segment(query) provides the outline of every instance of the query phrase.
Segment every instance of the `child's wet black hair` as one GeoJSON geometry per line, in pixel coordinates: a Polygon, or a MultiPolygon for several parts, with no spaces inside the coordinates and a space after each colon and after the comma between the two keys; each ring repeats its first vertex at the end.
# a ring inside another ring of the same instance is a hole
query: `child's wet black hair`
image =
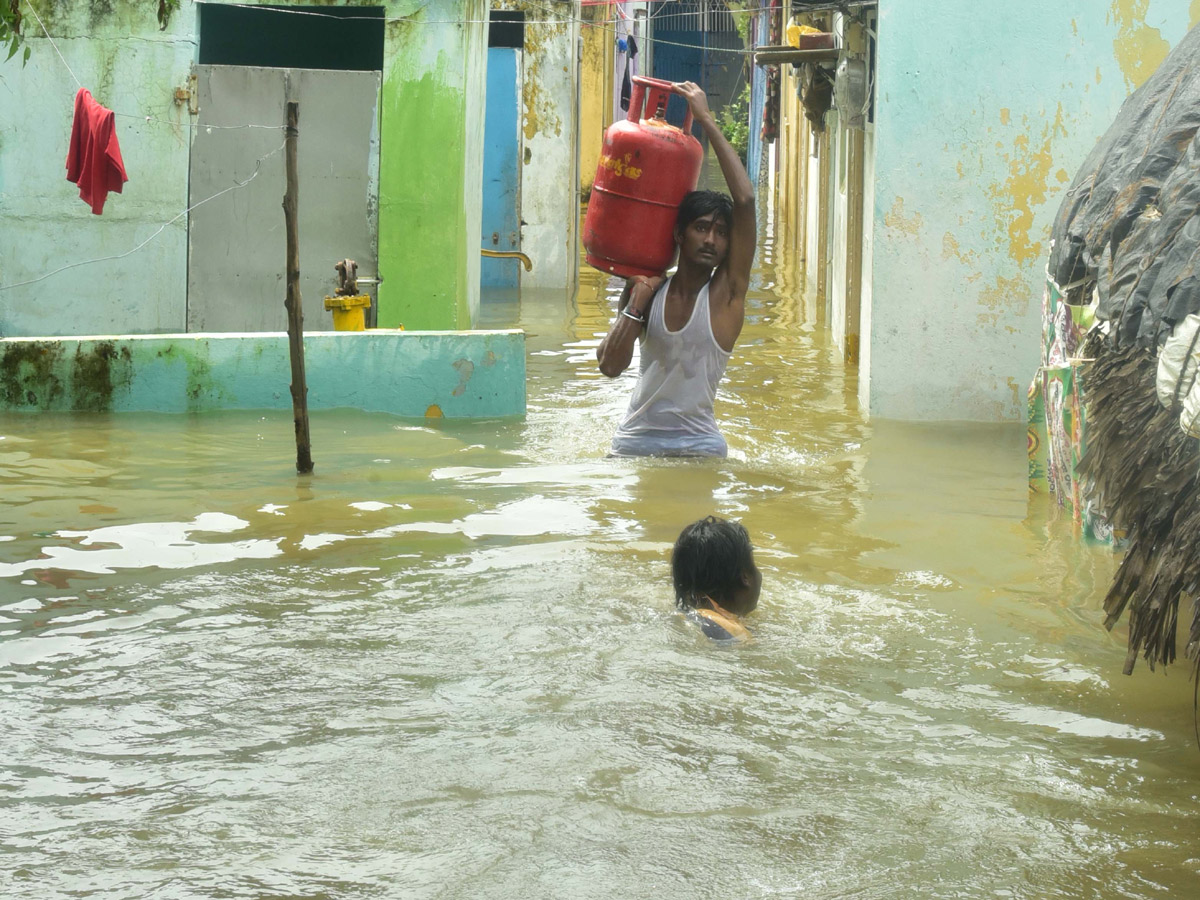
{"type": "Polygon", "coordinates": [[[741,524],[709,516],[685,527],[674,545],[672,556],[672,573],[677,606],[682,609],[692,609],[706,596],[722,605],[728,602],[741,585],[742,574],[753,569],[753,552],[748,532],[741,524]]]}

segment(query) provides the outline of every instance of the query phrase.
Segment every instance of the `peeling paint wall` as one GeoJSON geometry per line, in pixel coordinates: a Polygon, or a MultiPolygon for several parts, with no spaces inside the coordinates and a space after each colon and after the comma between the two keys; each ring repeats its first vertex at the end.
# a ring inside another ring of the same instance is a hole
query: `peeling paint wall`
{"type": "MultiPolygon", "coordinates": [[[[828,206],[829,221],[827,294],[830,310],[831,336],[847,365],[860,367],[864,256],[863,247],[870,238],[871,228],[865,227],[866,209],[864,205],[866,157],[873,156],[874,129],[851,128],[846,123],[849,113],[844,116],[835,104],[826,117],[829,153],[828,165],[831,173],[828,206]]],[[[846,15],[833,14],[832,27],[845,51],[866,57],[868,38],[866,29],[846,15]]]]}
{"type": "Polygon", "coordinates": [[[941,5],[932,19],[928,5],[914,0],[886,0],[879,7],[871,304],[864,311],[864,360],[869,360],[869,410],[875,416],[916,419],[1016,420],[1023,418],[1025,389],[1037,365],[1041,292],[1050,224],[1073,173],[1109,125],[1126,95],[1143,81],[1200,14],[1200,4],[1168,0],[1112,0],[1051,4],[1022,0],[1007,3],[941,5]]]}
{"type": "Polygon", "coordinates": [[[499,0],[493,8],[524,10],[526,19],[522,65],[520,126],[522,134],[520,192],[521,250],[532,259],[532,269],[520,275],[523,287],[573,289],[578,269],[577,235],[579,214],[579,161],[580,7],[578,0],[549,4],[541,0],[499,0]]]}
{"type": "MultiPolygon", "coordinates": [[[[186,327],[187,224],[188,172],[193,118],[173,94],[185,87],[198,51],[198,3],[183,0],[162,32],[156,18],[158,4],[144,0],[107,0],[95,3],[39,3],[39,12],[71,70],[101,103],[118,112],[117,131],[129,179],[121,195],[111,195],[102,216],[93,216],[64,175],[76,83],[30,13],[23,21],[32,56],[23,69],[18,58],[0,66],[0,286],[30,281],[70,263],[124,255],[170,222],[137,253],[69,269],[43,281],[0,292],[0,335],[106,334],[180,332],[186,327]]],[[[380,272],[386,280],[379,290],[379,324],[421,328],[470,328],[477,314],[487,0],[365,0],[365,5],[383,6],[387,15],[381,112],[379,243],[380,272]]]]}
{"type": "Polygon", "coordinates": [[[613,41],[611,27],[605,24],[607,6],[589,6],[583,8],[584,23],[581,28],[580,151],[580,173],[581,185],[586,191],[591,189],[599,159],[604,132],[611,119],[611,94],[605,76],[611,69],[609,58],[613,41]]]}
{"type": "Polygon", "coordinates": [[[827,213],[830,226],[827,247],[829,264],[827,293],[830,331],[835,346],[844,354],[846,349],[844,339],[847,324],[845,295],[848,276],[848,250],[846,222],[849,211],[849,188],[847,176],[847,162],[849,137],[848,130],[841,126],[839,114],[835,107],[825,116],[829,137],[829,165],[831,174],[827,213]]]}
{"type": "Polygon", "coordinates": [[[862,265],[861,280],[861,300],[859,330],[860,335],[858,393],[859,406],[863,409],[870,409],[872,359],[871,354],[871,340],[873,300],[875,287],[874,279],[875,229],[871,220],[871,211],[875,209],[874,201],[876,174],[876,156],[875,147],[876,131],[872,130],[865,135],[863,175],[863,242],[861,258],[862,265]]]}

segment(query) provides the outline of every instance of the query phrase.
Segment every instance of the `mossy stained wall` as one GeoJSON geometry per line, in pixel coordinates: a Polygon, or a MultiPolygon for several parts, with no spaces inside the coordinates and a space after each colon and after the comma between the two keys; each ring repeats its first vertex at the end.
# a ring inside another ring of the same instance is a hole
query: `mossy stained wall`
{"type": "MultiPolygon", "coordinates": [[[[0,410],[11,412],[66,411],[115,412],[129,411],[200,412],[227,409],[289,409],[291,379],[287,335],[280,333],[194,334],[106,337],[0,339],[0,410]]],[[[304,337],[309,406],[313,409],[345,407],[403,415],[456,418],[524,415],[525,409],[525,368],[524,335],[521,331],[423,332],[375,330],[363,332],[315,332],[304,337]]]]}

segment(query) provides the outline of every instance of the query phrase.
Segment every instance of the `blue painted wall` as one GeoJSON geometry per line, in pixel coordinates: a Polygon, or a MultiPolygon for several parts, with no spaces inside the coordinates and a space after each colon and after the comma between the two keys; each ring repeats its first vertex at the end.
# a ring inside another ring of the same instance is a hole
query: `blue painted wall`
{"type": "MultiPolygon", "coordinates": [[[[751,89],[749,109],[749,136],[746,166],[748,175],[756,186],[759,182],[763,146],[762,135],[768,71],[765,67],[754,65],[749,67],[751,74],[751,89]]],[[[759,9],[753,16],[750,25],[751,44],[756,47],[764,46],[769,43],[769,28],[771,16],[775,14],[773,10],[759,9]]]]}
{"type": "MultiPolygon", "coordinates": [[[[486,116],[484,130],[484,156],[481,248],[508,251],[521,249],[519,205],[520,170],[520,133],[518,124],[520,99],[518,76],[522,51],[516,48],[492,47],[488,49],[486,116]]],[[[484,258],[480,263],[481,287],[518,287],[520,263],[517,259],[484,258]]]]}

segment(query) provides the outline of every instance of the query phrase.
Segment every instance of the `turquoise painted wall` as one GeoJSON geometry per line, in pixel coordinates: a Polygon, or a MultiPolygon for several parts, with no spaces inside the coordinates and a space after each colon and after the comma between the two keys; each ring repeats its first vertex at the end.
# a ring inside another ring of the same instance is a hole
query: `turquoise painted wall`
{"type": "Polygon", "coordinates": [[[1179,0],[1101,0],[926,3],[919,0],[881,0],[879,21],[871,304],[864,312],[864,372],[872,415],[924,419],[1018,420],[1023,418],[1026,389],[1038,364],[1041,296],[1050,225],[1068,183],[1127,95],[1143,81],[1200,15],[1200,2],[1179,0]]]}
{"type": "MultiPolygon", "coordinates": [[[[0,339],[0,411],[113,411],[201,412],[226,409],[291,409],[288,337],[281,333],[0,339]]],[[[521,331],[421,332],[377,330],[362,332],[325,332],[305,335],[305,365],[310,409],[346,407],[406,416],[451,418],[517,416],[525,414],[525,337],[521,331]]]]}
{"type": "MultiPolygon", "coordinates": [[[[187,208],[189,150],[193,131],[186,105],[174,102],[175,88],[185,87],[198,49],[198,4],[184,0],[163,32],[156,21],[157,3],[142,0],[111,0],[101,3],[38,3],[39,12],[67,62],[65,66],[26,9],[25,30],[32,53],[24,69],[17,59],[0,66],[0,288],[35,279],[65,264],[125,254],[187,208]],[[65,178],[64,168],[76,86],[67,65],[100,102],[118,112],[118,135],[130,180],[121,195],[111,195],[103,215],[94,217],[65,178]]],[[[467,328],[473,324],[478,303],[478,243],[486,37],[486,0],[365,0],[386,7],[385,50],[381,120],[380,222],[380,324],[420,328],[467,328]]],[[[187,216],[180,217],[137,253],[64,271],[37,283],[0,291],[0,335],[41,335],[179,332],[186,326],[187,216]]]]}

